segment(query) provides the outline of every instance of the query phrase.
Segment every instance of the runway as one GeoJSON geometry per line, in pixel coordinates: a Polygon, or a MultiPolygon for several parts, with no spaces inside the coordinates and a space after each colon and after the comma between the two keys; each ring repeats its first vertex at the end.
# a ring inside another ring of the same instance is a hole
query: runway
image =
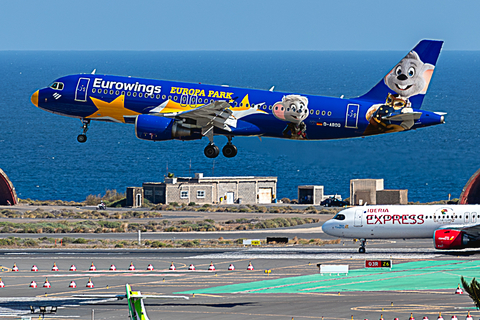
{"type": "Polygon", "coordinates": [[[460,251],[448,254],[432,249],[431,242],[413,240],[409,242],[369,242],[366,255],[357,253],[358,244],[349,243],[318,248],[286,247],[280,248],[192,249],[110,250],[43,250],[33,249],[20,251],[2,250],[0,263],[4,270],[0,274],[5,287],[0,289],[0,315],[10,319],[18,318],[22,310],[29,312],[31,306],[60,306],[56,314],[44,316],[63,319],[91,319],[92,308],[96,319],[127,319],[128,306],[124,300],[88,304],[71,296],[81,294],[124,294],[124,283],[132,284],[132,289],[147,294],[167,294],[182,293],[189,296],[191,300],[144,300],[151,319],[323,319],[372,319],[378,319],[382,313],[385,319],[408,319],[412,311],[417,318],[427,316],[435,319],[440,311],[446,320],[454,314],[461,319],[469,309],[475,318],[480,316],[467,295],[454,295],[457,275],[470,275],[476,272],[477,251],[460,251]],[[328,264],[347,264],[351,271],[346,278],[341,275],[318,275],[317,263],[328,264]],[[366,259],[385,259],[392,259],[394,267],[375,274],[362,270],[366,259]],[[413,277],[418,277],[428,273],[428,278],[417,278],[424,288],[406,288],[398,285],[413,277]],[[450,274],[446,288],[436,285],[446,274],[450,274]],[[95,286],[92,290],[85,287],[89,277],[95,286]],[[51,285],[49,289],[41,287],[47,277],[51,285]],[[28,286],[33,279],[39,287],[33,290],[28,286]],[[76,282],[77,289],[67,288],[72,280],[76,282]],[[127,271],[131,261],[135,265],[136,271],[127,271]],[[14,263],[20,268],[19,272],[10,272],[14,263]],[[67,271],[73,263],[78,268],[76,272],[67,271]],[[146,271],[147,264],[153,264],[155,271],[146,271]],[[189,264],[195,264],[196,271],[187,271],[189,264]],[[51,271],[54,261],[59,268],[58,272],[51,271]],[[254,271],[246,271],[249,261],[254,267],[254,271]],[[206,271],[212,262],[217,271],[206,271]],[[234,264],[236,271],[227,271],[229,264],[234,264]],[[167,270],[173,261],[177,271],[167,270]],[[88,271],[93,261],[97,272],[88,271]],[[34,264],[39,268],[38,272],[29,271],[34,264]],[[383,287],[376,287],[385,281],[392,281],[383,287]],[[23,297],[14,304],[11,297],[23,297]],[[113,263],[118,271],[108,271],[113,263]],[[320,286],[330,290],[317,290],[320,286]],[[412,263],[422,263],[412,268],[412,263]],[[271,270],[269,276],[264,270],[271,270]]]}

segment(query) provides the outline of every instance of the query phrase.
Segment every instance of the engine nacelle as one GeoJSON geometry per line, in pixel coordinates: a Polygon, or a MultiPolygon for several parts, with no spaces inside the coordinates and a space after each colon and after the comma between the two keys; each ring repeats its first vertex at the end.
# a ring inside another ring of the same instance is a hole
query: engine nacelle
{"type": "Polygon", "coordinates": [[[436,249],[460,249],[468,247],[470,243],[470,239],[466,233],[460,230],[446,229],[439,229],[434,232],[434,240],[436,249]]]}
{"type": "Polygon", "coordinates": [[[137,138],[144,140],[148,140],[155,141],[175,139],[181,139],[184,137],[189,137],[193,134],[191,129],[184,128],[178,125],[178,122],[172,119],[158,116],[141,114],[137,118],[135,124],[135,130],[137,138]]]}

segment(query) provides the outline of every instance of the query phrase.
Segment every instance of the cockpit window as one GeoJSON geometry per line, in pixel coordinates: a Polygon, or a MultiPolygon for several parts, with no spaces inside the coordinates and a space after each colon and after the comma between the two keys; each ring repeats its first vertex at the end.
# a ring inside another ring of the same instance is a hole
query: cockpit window
{"type": "Polygon", "coordinates": [[[335,215],[333,219],[340,220],[345,220],[345,216],[346,215],[342,214],[339,213],[335,215]]]}
{"type": "Polygon", "coordinates": [[[55,82],[51,84],[50,87],[50,88],[58,90],[63,90],[64,86],[64,84],[60,82],[55,82]]]}

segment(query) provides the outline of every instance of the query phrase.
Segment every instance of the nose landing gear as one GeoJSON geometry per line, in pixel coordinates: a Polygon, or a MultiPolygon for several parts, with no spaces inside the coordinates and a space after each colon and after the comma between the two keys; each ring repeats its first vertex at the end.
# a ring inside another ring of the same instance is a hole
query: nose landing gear
{"type": "Polygon", "coordinates": [[[366,253],[366,239],[360,239],[361,245],[359,249],[359,253],[366,253]]]}
{"type": "Polygon", "coordinates": [[[88,131],[88,127],[90,123],[90,120],[88,119],[82,119],[83,127],[83,133],[78,135],[77,137],[77,141],[81,143],[85,143],[87,140],[86,132],[88,131]]]}

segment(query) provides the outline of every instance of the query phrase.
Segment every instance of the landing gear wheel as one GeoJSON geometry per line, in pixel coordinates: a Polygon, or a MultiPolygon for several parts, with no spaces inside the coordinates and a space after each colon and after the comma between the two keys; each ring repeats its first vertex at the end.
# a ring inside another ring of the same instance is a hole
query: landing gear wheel
{"type": "Polygon", "coordinates": [[[359,253],[365,253],[366,251],[366,239],[361,239],[361,245],[359,249],[359,253]]]}
{"type": "Polygon", "coordinates": [[[77,141],[81,143],[85,143],[87,140],[87,136],[84,134],[79,134],[77,137],[77,141]]]}
{"type": "Polygon", "coordinates": [[[231,144],[228,144],[223,147],[222,152],[225,157],[230,158],[235,157],[237,154],[237,149],[235,145],[231,144]]]}
{"type": "Polygon", "coordinates": [[[220,151],[218,147],[219,146],[217,146],[213,144],[210,144],[205,147],[204,152],[205,156],[209,158],[215,158],[219,155],[220,151]]]}

